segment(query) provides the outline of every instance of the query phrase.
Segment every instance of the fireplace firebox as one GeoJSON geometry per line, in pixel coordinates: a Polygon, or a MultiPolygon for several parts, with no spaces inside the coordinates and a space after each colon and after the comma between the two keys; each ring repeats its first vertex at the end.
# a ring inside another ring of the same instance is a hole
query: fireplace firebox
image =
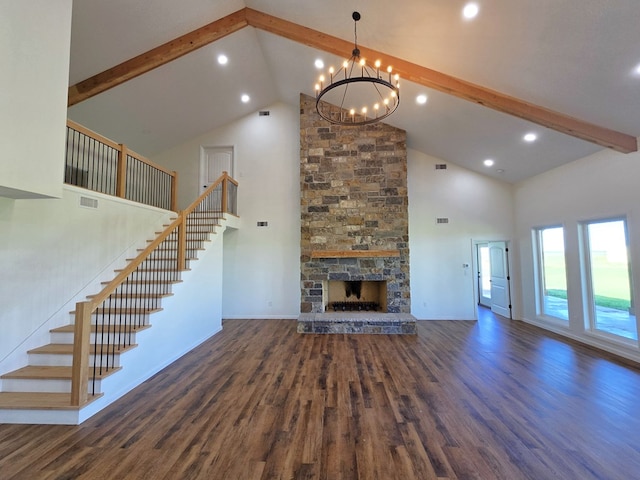
{"type": "Polygon", "coordinates": [[[387,312],[387,281],[353,281],[329,280],[323,282],[323,303],[325,312],[334,311],[368,311],[387,312]]]}

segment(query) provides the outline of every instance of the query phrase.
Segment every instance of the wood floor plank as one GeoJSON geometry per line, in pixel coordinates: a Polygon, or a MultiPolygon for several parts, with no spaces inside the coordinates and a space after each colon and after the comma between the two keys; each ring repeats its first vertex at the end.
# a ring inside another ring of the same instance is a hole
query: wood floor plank
{"type": "Polygon", "coordinates": [[[79,478],[267,480],[275,479],[380,480],[533,479],[629,480],[640,468],[640,369],[520,322],[511,322],[486,312],[478,322],[419,322],[417,336],[354,335],[297,335],[295,320],[225,321],[224,330],[80,426],[0,425],[0,476],[3,480],[79,478]]]}

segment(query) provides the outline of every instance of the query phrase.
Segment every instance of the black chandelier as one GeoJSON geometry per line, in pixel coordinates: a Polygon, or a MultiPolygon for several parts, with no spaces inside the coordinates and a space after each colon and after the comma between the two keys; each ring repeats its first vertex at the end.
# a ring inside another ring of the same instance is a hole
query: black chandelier
{"type": "Polygon", "coordinates": [[[321,75],[315,87],[316,93],[316,110],[322,118],[333,124],[342,125],[365,125],[375,123],[391,115],[399,105],[399,75],[393,75],[391,66],[387,67],[386,72],[380,73],[381,61],[377,60],[373,65],[368,65],[365,59],[360,57],[360,52],[357,42],[357,23],[361,17],[360,12],[353,12],[352,17],[354,21],[354,48],[350,59],[344,61],[341,67],[336,71],[332,66],[328,72],[328,77],[321,75]]]}

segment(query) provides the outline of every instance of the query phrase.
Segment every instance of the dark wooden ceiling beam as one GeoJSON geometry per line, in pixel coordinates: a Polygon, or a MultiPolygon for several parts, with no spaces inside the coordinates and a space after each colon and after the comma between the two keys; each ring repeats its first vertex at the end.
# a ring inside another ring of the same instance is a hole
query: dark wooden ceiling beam
{"type": "Polygon", "coordinates": [[[202,27],[168,42],[76,84],[70,87],[68,93],[68,107],[76,104],[176,59],[191,52],[218,40],[247,26],[246,15],[244,9],[233,13],[202,27]]]}
{"type": "MultiPolygon", "coordinates": [[[[352,43],[250,8],[244,8],[238,11],[144,53],[70,87],[68,105],[73,105],[116,86],[226,36],[247,26],[251,26],[335,55],[344,56],[353,49],[352,43]]],[[[636,152],[638,148],[636,137],[590,123],[454,77],[360,45],[361,54],[366,58],[375,58],[393,66],[403,79],[509,114],[568,135],[625,153],[636,152]]]]}

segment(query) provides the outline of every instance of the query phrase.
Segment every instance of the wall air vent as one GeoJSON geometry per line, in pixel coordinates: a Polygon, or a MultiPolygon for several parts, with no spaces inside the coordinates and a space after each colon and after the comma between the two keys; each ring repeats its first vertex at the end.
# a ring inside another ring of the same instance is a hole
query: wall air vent
{"type": "Polygon", "coordinates": [[[270,115],[270,111],[259,111],[259,116],[268,116],[270,115]]]}
{"type": "Polygon", "coordinates": [[[80,205],[81,207],[97,209],[98,207],[98,199],[82,196],[80,198],[80,205]]]}
{"type": "Polygon", "coordinates": [[[268,222],[266,221],[258,221],[257,224],[258,227],[266,227],[268,226],[268,222]]]}
{"type": "Polygon", "coordinates": [[[439,224],[447,224],[449,223],[449,219],[446,217],[438,217],[440,218],[436,218],[436,223],[439,224]]]}
{"type": "Polygon", "coordinates": [[[435,164],[435,169],[438,170],[446,170],[447,168],[447,164],[435,164]]]}

